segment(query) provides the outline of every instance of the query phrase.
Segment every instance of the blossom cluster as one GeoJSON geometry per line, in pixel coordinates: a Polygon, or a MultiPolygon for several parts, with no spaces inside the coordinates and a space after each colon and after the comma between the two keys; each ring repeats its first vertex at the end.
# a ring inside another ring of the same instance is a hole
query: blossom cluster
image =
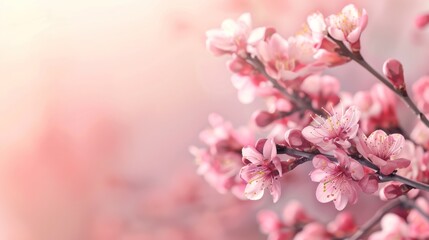
{"type": "MultiPolygon", "coordinates": [[[[335,239],[343,239],[351,236],[357,231],[359,227],[351,212],[340,212],[332,221],[325,223],[314,218],[309,215],[298,201],[290,201],[284,208],[281,218],[274,212],[270,210],[261,210],[257,217],[261,232],[268,235],[268,239],[285,240],[293,239],[297,240],[312,239],[326,240],[335,239]]],[[[381,229],[370,233],[368,237],[369,240],[400,239],[427,239],[429,236],[429,222],[417,210],[413,209],[410,212],[403,208],[398,208],[396,213],[388,213],[383,216],[380,222],[381,229]]],[[[429,214],[429,203],[425,198],[421,197],[416,199],[416,204],[424,213],[429,214]]]]}
{"type": "MultiPolygon", "coordinates": [[[[222,23],[221,28],[208,31],[206,44],[209,51],[216,55],[229,55],[228,68],[232,73],[231,80],[238,93],[239,101],[248,104],[258,97],[266,101],[266,109],[256,109],[251,118],[251,127],[237,129],[217,115],[210,115],[209,120],[212,128],[202,132],[200,138],[208,146],[204,148],[191,147],[191,153],[195,156],[199,174],[203,175],[207,181],[221,193],[231,192],[241,199],[261,200],[266,189],[276,203],[281,197],[283,177],[301,164],[311,162],[314,168],[309,174],[309,179],[318,184],[315,195],[318,201],[324,203],[332,202],[337,210],[343,210],[350,204],[356,204],[360,193],[377,194],[383,200],[391,200],[402,196],[413,200],[422,195],[421,190],[429,191],[429,119],[429,76],[424,76],[407,89],[405,82],[403,65],[396,59],[386,59],[380,74],[368,64],[361,54],[361,36],[367,26],[368,16],[365,9],[359,9],[351,4],[344,7],[340,13],[325,17],[317,12],[309,15],[303,29],[292,37],[284,38],[276,29],[269,27],[253,27],[250,14],[245,13],[236,20],[228,19],[222,23]],[[340,90],[340,81],[333,76],[323,74],[323,70],[353,61],[374,75],[380,82],[367,90],[351,93],[340,90]],[[399,98],[417,115],[415,126],[408,135],[401,125],[398,116],[399,98]],[[255,141],[258,131],[265,131],[266,137],[255,141]]],[[[273,239],[307,239],[306,234],[313,236],[320,234],[320,239],[340,238],[351,235],[357,228],[349,215],[341,215],[326,227],[311,220],[295,204],[291,211],[297,214],[281,222],[273,212],[260,213],[261,229],[273,239]]],[[[415,220],[407,219],[408,223],[396,216],[387,214],[381,222],[382,231],[373,234],[369,239],[377,239],[399,233],[400,229],[416,229],[415,220]],[[392,230],[393,223],[399,227],[392,230]]],[[[426,206],[425,198],[419,197],[417,203],[426,206]]],[[[416,215],[412,210],[409,216],[416,215]]]]}

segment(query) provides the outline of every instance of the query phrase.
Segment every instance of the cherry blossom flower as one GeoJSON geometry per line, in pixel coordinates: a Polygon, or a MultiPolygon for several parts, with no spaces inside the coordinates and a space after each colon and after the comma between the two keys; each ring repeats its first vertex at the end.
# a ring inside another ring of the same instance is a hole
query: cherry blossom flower
{"type": "Polygon", "coordinates": [[[395,156],[401,152],[404,142],[404,137],[399,134],[394,134],[388,135],[382,130],[376,130],[367,138],[363,133],[359,134],[359,138],[357,142],[357,150],[366,158],[372,161],[376,165],[380,168],[381,173],[387,175],[391,173],[398,168],[404,168],[409,166],[410,162],[409,160],[402,158],[398,158],[395,156]]]}
{"type": "Polygon", "coordinates": [[[258,56],[263,63],[268,74],[273,78],[279,80],[294,80],[298,78],[307,76],[312,73],[317,72],[323,69],[321,66],[315,66],[316,62],[314,56],[316,50],[313,43],[309,38],[299,35],[294,37],[290,37],[286,40],[277,33],[274,33],[268,40],[259,42],[258,47],[258,56]]]}
{"type": "Polygon", "coordinates": [[[416,123],[416,124],[411,132],[410,137],[413,141],[427,149],[429,149],[429,129],[426,125],[421,122],[416,123]]]}
{"type": "Polygon", "coordinates": [[[268,188],[272,196],[274,202],[278,202],[281,192],[281,188],[279,178],[283,175],[280,159],[277,155],[276,145],[272,139],[265,140],[264,139],[259,141],[256,148],[250,146],[243,148],[242,153],[244,162],[248,164],[241,169],[240,175],[247,183],[244,194],[247,198],[253,200],[258,200],[262,198],[265,189],[268,188]]]}
{"type": "Polygon", "coordinates": [[[190,147],[191,154],[195,156],[195,161],[198,166],[197,173],[204,176],[205,180],[219,192],[223,194],[229,191],[240,198],[243,198],[243,194],[245,183],[239,176],[239,170],[243,167],[242,158],[240,153],[242,148],[247,145],[255,143],[252,133],[248,129],[244,128],[234,129],[230,123],[217,114],[211,114],[209,117],[211,128],[203,130],[200,135],[201,140],[207,145],[207,148],[190,147]]]}
{"type": "MultiPolygon", "coordinates": [[[[416,209],[412,209],[407,217],[408,224],[409,228],[408,231],[409,231],[409,235],[411,238],[422,239],[428,239],[429,237],[429,221],[419,213],[416,209]]],[[[429,214],[429,205],[426,199],[422,197],[419,197],[416,201],[416,205],[422,209],[424,213],[429,214]]]]}
{"type": "Polygon", "coordinates": [[[356,107],[352,106],[347,109],[345,113],[342,110],[341,114],[335,111],[331,114],[330,112],[328,119],[318,116],[314,120],[314,126],[309,126],[305,127],[302,131],[303,136],[309,141],[316,145],[322,152],[328,152],[334,150],[338,148],[347,149],[351,146],[350,140],[356,136],[359,127],[358,123],[360,115],[360,111],[356,107]]]}
{"type": "Polygon", "coordinates": [[[395,95],[388,88],[381,84],[376,84],[368,91],[360,91],[355,94],[353,98],[353,104],[358,107],[361,112],[360,127],[365,133],[369,133],[375,130],[380,128],[385,129],[394,129],[398,127],[398,122],[396,109],[397,105],[397,101],[395,95]]]}
{"type": "Polygon", "coordinates": [[[222,22],[220,29],[213,29],[206,32],[206,45],[209,51],[216,55],[219,55],[236,53],[239,55],[245,55],[247,46],[247,39],[250,35],[252,28],[251,17],[249,13],[243,13],[237,20],[227,19],[222,22]]]}
{"type": "Polygon", "coordinates": [[[337,238],[344,238],[344,237],[352,235],[357,229],[357,225],[353,217],[352,213],[348,212],[341,212],[336,216],[334,220],[329,223],[328,222],[327,229],[328,231],[337,238]]]}
{"type": "Polygon", "coordinates": [[[429,113],[429,76],[423,76],[417,81],[413,84],[413,90],[415,99],[418,107],[425,113],[429,113]]]}
{"type": "Polygon", "coordinates": [[[316,169],[310,173],[311,180],[315,182],[320,182],[316,191],[317,200],[323,203],[333,201],[337,210],[343,210],[349,202],[353,204],[357,202],[357,192],[360,188],[358,182],[360,180],[364,177],[364,171],[362,165],[346,155],[344,152],[339,151],[335,151],[334,155],[338,161],[336,164],[323,155],[318,155],[313,158],[313,165],[316,169]]]}
{"type": "Polygon", "coordinates": [[[367,13],[365,9],[363,9],[360,12],[353,4],[349,4],[342,9],[341,13],[334,15],[328,16],[326,20],[327,24],[327,28],[330,35],[335,39],[350,44],[352,50],[357,51],[360,49],[360,38],[361,34],[366,27],[368,19],[367,13]]]}
{"type": "Polygon", "coordinates": [[[328,32],[327,29],[326,22],[323,15],[318,12],[312,14],[307,17],[307,23],[304,27],[303,32],[305,35],[309,29],[310,31],[311,37],[317,50],[314,56],[320,63],[328,67],[332,67],[346,63],[351,59],[340,55],[336,50],[338,49],[338,45],[326,37],[328,32]]]}
{"type": "Polygon", "coordinates": [[[314,220],[308,215],[303,206],[298,200],[290,200],[284,208],[282,217],[284,222],[287,226],[301,225],[306,224],[314,220]]]}
{"type": "Polygon", "coordinates": [[[382,230],[371,234],[369,238],[367,239],[371,240],[375,240],[396,239],[409,239],[407,223],[401,218],[395,214],[391,213],[387,213],[381,220],[381,226],[382,230]]]}

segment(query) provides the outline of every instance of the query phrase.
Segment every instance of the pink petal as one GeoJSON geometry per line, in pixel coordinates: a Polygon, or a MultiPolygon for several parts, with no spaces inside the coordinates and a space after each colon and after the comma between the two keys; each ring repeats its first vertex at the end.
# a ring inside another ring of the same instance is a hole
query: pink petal
{"type": "Polygon", "coordinates": [[[257,150],[252,147],[248,146],[250,147],[244,147],[242,150],[242,152],[243,158],[248,160],[252,163],[255,164],[259,164],[263,163],[263,158],[262,154],[257,151],[257,150]]]}
{"type": "Polygon", "coordinates": [[[273,202],[275,203],[279,200],[281,193],[281,185],[279,180],[276,180],[274,178],[271,186],[270,189],[270,194],[271,194],[273,198],[273,202]]]}
{"type": "Polygon", "coordinates": [[[261,199],[264,194],[264,187],[265,182],[261,180],[257,181],[253,181],[247,184],[245,189],[244,193],[247,198],[251,200],[257,200],[261,199]]]}
{"type": "Polygon", "coordinates": [[[349,169],[351,173],[352,178],[355,180],[359,180],[363,178],[364,176],[364,170],[361,164],[353,160],[351,160],[350,164],[349,169]]]}
{"type": "Polygon", "coordinates": [[[277,156],[277,153],[276,146],[273,139],[269,139],[265,144],[263,150],[263,157],[266,159],[271,160],[277,156]]]}
{"type": "Polygon", "coordinates": [[[310,177],[313,182],[319,182],[321,181],[329,175],[329,174],[320,169],[316,169],[314,170],[310,173],[310,177]]]}
{"type": "Polygon", "coordinates": [[[348,202],[348,200],[349,200],[347,195],[343,194],[339,194],[335,201],[334,200],[334,204],[337,210],[339,211],[343,210],[346,206],[348,202]]]}

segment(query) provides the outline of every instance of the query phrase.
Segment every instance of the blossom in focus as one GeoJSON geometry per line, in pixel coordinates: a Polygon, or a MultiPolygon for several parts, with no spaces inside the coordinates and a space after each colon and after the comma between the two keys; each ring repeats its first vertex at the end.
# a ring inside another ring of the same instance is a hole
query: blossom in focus
{"type": "Polygon", "coordinates": [[[371,240],[375,240],[396,239],[409,239],[408,228],[407,223],[401,218],[395,214],[391,213],[387,213],[381,220],[381,226],[382,230],[371,234],[369,238],[367,239],[371,240]]]}
{"type": "Polygon", "coordinates": [[[350,106],[344,114],[344,110],[340,113],[335,111],[326,119],[322,117],[318,116],[314,119],[314,126],[309,126],[305,127],[302,131],[303,136],[309,141],[316,145],[319,149],[324,152],[328,152],[334,150],[338,148],[347,149],[351,146],[350,140],[356,136],[359,126],[358,122],[360,116],[360,112],[355,106],[350,106]]]}
{"type": "Polygon", "coordinates": [[[429,76],[424,76],[419,79],[413,84],[413,90],[416,103],[420,110],[425,113],[429,113],[429,76]]]}
{"type": "Polygon", "coordinates": [[[249,13],[243,13],[237,20],[227,19],[222,22],[220,29],[213,29],[206,32],[206,45],[209,51],[216,55],[231,54],[235,53],[239,55],[245,55],[247,46],[247,40],[252,30],[252,26],[251,17],[249,13]]]}
{"type": "Polygon", "coordinates": [[[264,139],[259,141],[255,148],[250,146],[243,148],[242,152],[243,160],[248,164],[241,169],[240,175],[247,183],[244,194],[249,199],[254,200],[258,200],[262,198],[265,189],[268,188],[272,196],[274,202],[278,202],[281,192],[281,188],[279,178],[283,173],[280,159],[277,155],[276,145],[272,139],[265,140],[264,139]]]}
{"type": "Polygon", "coordinates": [[[311,180],[315,182],[319,182],[316,192],[317,200],[323,203],[333,201],[337,210],[343,210],[349,202],[353,204],[357,202],[357,193],[360,188],[358,182],[360,180],[364,177],[364,170],[361,164],[349,157],[343,152],[339,151],[335,151],[334,155],[338,162],[336,164],[323,155],[316,155],[313,159],[313,165],[316,169],[310,173],[311,180]]]}
{"type": "Polygon", "coordinates": [[[313,221],[307,214],[304,209],[302,205],[299,201],[292,200],[284,207],[283,212],[282,219],[280,219],[276,213],[270,210],[263,210],[259,212],[257,216],[260,228],[263,233],[268,235],[268,240],[288,240],[293,238],[297,231],[299,231],[302,226],[309,223],[313,221]]]}
{"type": "Polygon", "coordinates": [[[306,37],[298,35],[299,36],[290,37],[286,40],[277,33],[274,33],[268,40],[259,42],[258,47],[258,56],[264,65],[267,72],[271,77],[277,80],[294,80],[298,78],[307,76],[312,73],[322,70],[322,67],[315,65],[315,60],[314,55],[316,51],[312,40],[306,37]]]}
{"type": "Polygon", "coordinates": [[[357,150],[366,158],[372,161],[376,165],[380,168],[381,173],[387,175],[391,173],[398,168],[405,168],[409,166],[410,160],[402,158],[397,158],[396,154],[397,155],[401,152],[404,142],[404,137],[399,134],[392,134],[388,135],[382,130],[376,130],[367,137],[363,134],[359,134],[359,138],[357,142],[357,150]]]}
{"type": "Polygon", "coordinates": [[[341,13],[328,16],[326,19],[328,32],[333,38],[339,41],[342,41],[349,44],[352,50],[356,51],[360,50],[360,38],[361,34],[366,27],[368,19],[368,16],[365,8],[360,11],[352,4],[349,4],[342,9],[341,13]]]}

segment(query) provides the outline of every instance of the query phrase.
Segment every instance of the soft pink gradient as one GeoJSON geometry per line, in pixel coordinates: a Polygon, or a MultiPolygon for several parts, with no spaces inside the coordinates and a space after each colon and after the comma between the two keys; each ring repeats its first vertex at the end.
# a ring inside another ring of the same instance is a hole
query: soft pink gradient
{"type": "MultiPolygon", "coordinates": [[[[241,12],[250,12],[254,17],[256,25],[274,25],[284,34],[291,34],[300,28],[307,15],[317,9],[324,13],[337,13],[348,1],[295,1],[276,0],[264,1],[222,0],[200,1],[86,0],[66,1],[44,0],[0,0],[0,98],[0,131],[0,239],[29,240],[233,239],[259,239],[255,211],[262,206],[236,200],[231,196],[218,194],[200,177],[196,176],[193,159],[188,150],[189,145],[199,144],[198,134],[207,124],[207,114],[217,111],[237,125],[247,122],[252,112],[259,104],[243,105],[237,100],[236,91],[230,82],[224,59],[211,56],[204,48],[204,32],[219,25],[224,18],[237,18],[241,12]]],[[[414,17],[429,9],[427,1],[384,0],[380,1],[351,1],[368,10],[369,20],[361,45],[368,61],[379,67],[389,57],[400,59],[404,66],[406,82],[412,82],[428,71],[427,60],[429,56],[428,31],[415,30],[414,17]]],[[[302,166],[287,178],[283,201],[293,198],[304,199],[310,213],[317,206],[320,216],[333,217],[332,210],[316,202],[314,194],[315,185],[306,180],[305,184],[297,174],[308,175],[309,166],[302,166]]],[[[366,89],[374,80],[362,70],[351,64],[332,71],[345,89],[366,89]],[[361,79],[349,79],[357,75],[361,79]],[[365,84],[357,86],[356,81],[365,84]]],[[[379,205],[367,203],[375,198],[370,196],[349,209],[361,211],[362,218],[374,211],[379,205]]],[[[280,203],[272,207],[280,210],[284,205],[280,203]]]]}

